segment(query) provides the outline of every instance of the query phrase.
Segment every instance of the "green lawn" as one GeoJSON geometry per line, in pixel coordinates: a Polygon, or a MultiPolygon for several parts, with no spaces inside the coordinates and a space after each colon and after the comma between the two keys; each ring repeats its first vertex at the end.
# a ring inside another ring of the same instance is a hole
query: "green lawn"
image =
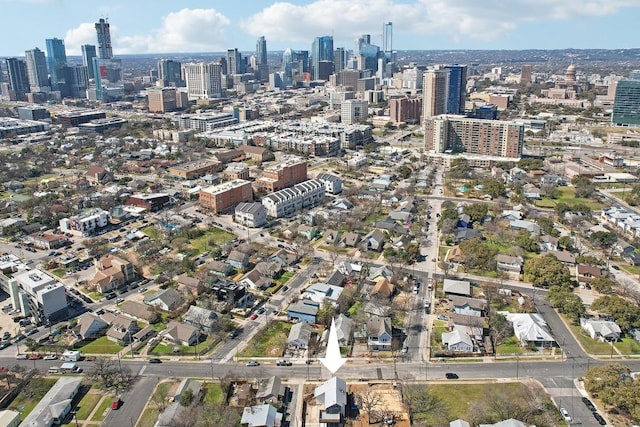
{"type": "Polygon", "coordinates": [[[209,248],[210,242],[214,242],[217,245],[223,245],[235,239],[237,237],[233,234],[218,228],[214,227],[202,236],[197,238],[190,241],[192,247],[197,250],[198,254],[205,252],[209,248]]]}
{"type": "Polygon", "coordinates": [[[204,401],[210,403],[218,404],[223,402],[225,398],[222,388],[219,383],[206,383],[206,388],[207,392],[204,398],[204,401]]]}
{"type": "Polygon", "coordinates": [[[524,350],[514,335],[506,340],[503,344],[498,345],[496,350],[497,354],[501,355],[516,354],[520,354],[524,352],[524,350]]]}
{"type": "Polygon", "coordinates": [[[361,308],[362,306],[362,302],[360,301],[356,301],[348,310],[349,315],[352,316],[356,314],[361,308]]]}
{"type": "MultiPolygon", "coordinates": [[[[153,427],[157,420],[159,412],[156,406],[152,402],[145,407],[145,408],[135,427],[153,427]]],[[[154,392],[154,396],[159,396],[161,392],[168,395],[167,390],[171,388],[174,383],[170,382],[164,382],[159,384],[154,392]],[[158,390],[163,388],[163,391],[158,390]]],[[[154,397],[150,400],[153,401],[154,397]]]]}
{"type": "Polygon", "coordinates": [[[276,281],[280,284],[278,285],[283,285],[287,283],[294,275],[294,273],[292,272],[288,272],[288,271],[282,274],[282,276],[276,281]]]}
{"type": "Polygon", "coordinates": [[[602,203],[596,202],[591,199],[583,198],[575,198],[575,187],[564,186],[566,187],[558,187],[561,196],[554,200],[544,198],[544,199],[535,202],[536,206],[543,207],[554,208],[559,203],[564,203],[570,206],[578,204],[586,205],[593,210],[601,210],[604,206],[602,203]]]}
{"type": "Polygon", "coordinates": [[[141,231],[148,236],[153,240],[158,240],[160,237],[160,232],[153,224],[142,229],[141,231]]]}
{"type": "Polygon", "coordinates": [[[591,339],[589,336],[584,334],[580,326],[576,325],[570,325],[570,327],[575,336],[583,347],[587,353],[595,355],[611,354],[611,345],[600,341],[591,339]]]}
{"type": "Polygon", "coordinates": [[[270,324],[268,328],[261,330],[250,342],[240,354],[241,357],[280,357],[286,344],[286,340],[292,325],[290,323],[282,322],[275,322],[270,324]]]}
{"type": "Polygon", "coordinates": [[[63,268],[57,268],[50,271],[52,274],[60,278],[64,278],[66,274],[66,270],[63,268]]]}
{"type": "Polygon", "coordinates": [[[626,355],[633,355],[640,354],[640,345],[633,338],[629,337],[625,337],[620,341],[615,343],[615,347],[622,353],[626,355]]]}
{"type": "Polygon", "coordinates": [[[96,421],[100,422],[104,420],[105,416],[105,411],[110,407],[113,402],[113,399],[108,396],[104,399],[103,399],[98,408],[91,419],[91,421],[96,421]]]}
{"type": "Polygon", "coordinates": [[[438,254],[438,261],[443,260],[444,260],[445,257],[447,253],[452,247],[450,246],[440,246],[438,254]]]}
{"type": "Polygon", "coordinates": [[[620,268],[629,274],[633,275],[640,276],[640,266],[620,265],[620,268]]]}
{"type": "Polygon", "coordinates": [[[92,410],[96,407],[100,400],[103,396],[102,394],[94,393],[89,393],[85,394],[85,395],[77,405],[75,409],[77,412],[76,416],[78,420],[87,420],[92,410]]]}
{"type": "Polygon", "coordinates": [[[168,345],[161,343],[154,346],[152,350],[148,351],[153,355],[164,356],[180,354],[188,356],[190,355],[195,356],[196,354],[196,349],[197,347],[197,352],[201,354],[203,351],[213,344],[213,339],[209,339],[205,341],[200,343],[196,346],[179,346],[179,351],[173,352],[174,346],[168,345]]]}
{"type": "Polygon", "coordinates": [[[84,346],[80,348],[80,352],[88,354],[115,354],[119,352],[123,347],[116,343],[110,340],[105,336],[103,336],[84,346]]]}
{"type": "Polygon", "coordinates": [[[21,413],[21,419],[24,419],[33,409],[36,405],[49,390],[57,381],[57,379],[33,378],[8,406],[7,409],[16,410],[21,413]]]}

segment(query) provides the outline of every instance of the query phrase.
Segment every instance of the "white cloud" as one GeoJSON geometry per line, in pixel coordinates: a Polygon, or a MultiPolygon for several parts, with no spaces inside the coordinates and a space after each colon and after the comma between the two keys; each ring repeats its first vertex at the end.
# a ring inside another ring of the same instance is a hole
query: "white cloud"
{"type": "MultiPolygon", "coordinates": [[[[147,34],[121,35],[117,27],[112,24],[110,29],[114,54],[180,52],[220,51],[226,48],[225,30],[230,24],[230,20],[214,9],[189,9],[185,8],[179,11],[170,13],[163,18],[160,27],[152,30],[147,34]]],[[[74,55],[80,54],[82,44],[97,44],[94,23],[82,23],[76,28],[68,30],[64,38],[67,54],[74,55]]]]}
{"type": "Polygon", "coordinates": [[[396,0],[317,0],[305,5],[297,5],[286,2],[275,3],[241,22],[241,29],[254,36],[264,35],[270,40],[284,42],[308,42],[310,37],[333,34],[337,41],[352,40],[360,34],[371,33],[376,43],[380,43],[380,34],[383,22],[391,20],[394,24],[394,31],[413,34],[417,36],[440,35],[457,41],[467,39],[493,40],[506,35],[521,23],[529,22],[603,16],[618,12],[621,8],[640,6],[640,0],[510,0],[506,2],[502,0],[416,0],[412,2],[396,0]]]}

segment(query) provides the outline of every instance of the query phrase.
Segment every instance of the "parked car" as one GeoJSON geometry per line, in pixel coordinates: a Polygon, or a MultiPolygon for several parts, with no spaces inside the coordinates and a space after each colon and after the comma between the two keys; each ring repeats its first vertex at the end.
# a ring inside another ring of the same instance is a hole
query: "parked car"
{"type": "Polygon", "coordinates": [[[256,361],[252,360],[246,363],[246,366],[250,366],[252,367],[256,366],[260,366],[260,363],[256,361]]]}
{"type": "Polygon", "coordinates": [[[457,379],[460,377],[455,373],[453,373],[449,372],[445,374],[445,375],[447,379],[457,379]]]}
{"type": "Polygon", "coordinates": [[[157,358],[151,358],[150,360],[149,358],[149,363],[153,364],[157,364],[162,363],[161,359],[157,358]]]}
{"type": "Polygon", "coordinates": [[[276,366],[292,366],[292,362],[287,360],[279,360],[276,362],[276,366]]]}
{"type": "Polygon", "coordinates": [[[250,320],[254,320],[257,319],[258,315],[259,314],[254,313],[250,318],[250,320]]]}
{"type": "Polygon", "coordinates": [[[111,409],[116,410],[118,410],[121,406],[123,402],[120,398],[116,398],[118,399],[114,400],[111,406],[111,409]]]}
{"type": "Polygon", "coordinates": [[[586,397],[582,397],[582,400],[585,405],[590,411],[594,412],[598,411],[597,410],[593,403],[586,397]]]}
{"type": "Polygon", "coordinates": [[[19,354],[16,356],[16,360],[26,360],[28,359],[28,355],[23,353],[24,354],[19,354]]]}
{"type": "Polygon", "coordinates": [[[12,345],[12,343],[7,341],[0,343],[0,350],[4,349],[12,345]]]}
{"type": "Polygon", "coordinates": [[[593,415],[596,420],[599,424],[603,426],[607,424],[606,420],[597,412],[593,412],[593,415]]]}
{"type": "Polygon", "coordinates": [[[58,356],[56,355],[47,355],[42,359],[47,360],[57,360],[58,356]]]}
{"type": "Polygon", "coordinates": [[[565,408],[560,408],[560,411],[565,421],[569,422],[570,424],[572,421],[572,419],[568,412],[565,408]]]}

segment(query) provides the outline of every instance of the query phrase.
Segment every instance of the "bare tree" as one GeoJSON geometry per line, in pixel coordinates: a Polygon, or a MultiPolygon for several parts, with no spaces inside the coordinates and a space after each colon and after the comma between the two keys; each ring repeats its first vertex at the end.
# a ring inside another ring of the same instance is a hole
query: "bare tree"
{"type": "Polygon", "coordinates": [[[151,398],[151,402],[156,408],[160,412],[164,411],[168,405],[169,401],[169,397],[170,385],[169,383],[159,383],[156,388],[151,398]]]}
{"type": "Polygon", "coordinates": [[[380,395],[372,390],[369,389],[364,391],[358,392],[355,397],[357,402],[360,407],[362,407],[367,414],[368,418],[368,423],[371,424],[372,422],[372,417],[376,408],[383,403],[380,395]]]}

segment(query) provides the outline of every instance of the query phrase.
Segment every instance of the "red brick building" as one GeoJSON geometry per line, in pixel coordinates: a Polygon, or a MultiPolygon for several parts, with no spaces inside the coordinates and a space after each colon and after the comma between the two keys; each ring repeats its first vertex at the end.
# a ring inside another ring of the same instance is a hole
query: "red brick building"
{"type": "Polygon", "coordinates": [[[307,163],[305,160],[295,159],[291,159],[282,163],[268,168],[264,170],[262,177],[256,180],[254,184],[257,188],[264,189],[270,192],[277,191],[281,189],[287,188],[303,181],[307,180],[307,163]]]}
{"type": "Polygon", "coordinates": [[[209,209],[215,213],[223,213],[232,210],[238,203],[245,202],[249,202],[253,201],[253,190],[250,182],[245,180],[238,179],[202,189],[199,194],[199,202],[202,207],[209,209]]]}

